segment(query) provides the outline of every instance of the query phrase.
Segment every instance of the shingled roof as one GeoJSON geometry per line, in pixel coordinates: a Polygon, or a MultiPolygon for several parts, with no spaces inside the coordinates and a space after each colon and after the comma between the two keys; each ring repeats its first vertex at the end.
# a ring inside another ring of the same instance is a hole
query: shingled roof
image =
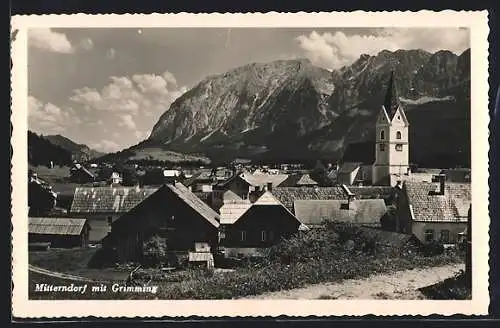
{"type": "Polygon", "coordinates": [[[343,207],[347,204],[347,200],[295,200],[294,203],[295,214],[301,222],[308,226],[316,226],[321,225],[323,221],[338,222],[366,225],[380,225],[380,221],[387,211],[384,200],[380,199],[366,199],[362,200],[351,200],[348,210],[343,207]]]}
{"type": "Polygon", "coordinates": [[[181,183],[175,183],[175,185],[171,184],[166,185],[166,187],[176,194],[178,197],[215,227],[219,227],[218,217],[219,219],[219,214],[217,213],[181,183]]]}
{"type": "Polygon", "coordinates": [[[275,188],[272,190],[272,194],[289,210],[293,212],[294,200],[332,200],[347,199],[347,195],[341,186],[325,187],[319,187],[285,187],[275,188]]]}
{"type": "Polygon", "coordinates": [[[413,216],[413,221],[428,222],[467,222],[468,209],[471,203],[471,185],[468,183],[446,183],[444,187],[444,195],[435,194],[439,188],[439,183],[417,182],[412,182],[408,181],[404,183],[404,188],[413,216]]]}
{"type": "Polygon", "coordinates": [[[64,218],[42,217],[29,217],[28,232],[31,234],[60,235],[80,235],[86,222],[86,219],[80,218],[64,218]]]}
{"type": "Polygon", "coordinates": [[[72,213],[126,213],[139,204],[159,189],[157,188],[118,187],[108,187],[82,187],[76,188],[70,211],[72,213]]]}

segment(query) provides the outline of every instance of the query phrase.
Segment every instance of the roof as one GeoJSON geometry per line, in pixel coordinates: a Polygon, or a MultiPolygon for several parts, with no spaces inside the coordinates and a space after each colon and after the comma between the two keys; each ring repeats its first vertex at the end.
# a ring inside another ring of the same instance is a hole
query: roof
{"type": "Polygon", "coordinates": [[[380,199],[365,199],[361,200],[352,200],[347,210],[341,207],[348,202],[345,200],[295,200],[294,204],[295,214],[299,220],[308,226],[320,225],[323,221],[342,222],[358,224],[380,224],[380,220],[387,211],[384,200],[380,199]]]}
{"type": "Polygon", "coordinates": [[[280,187],[286,187],[305,186],[314,186],[318,184],[318,183],[311,178],[309,174],[293,174],[287,177],[282,183],[277,186],[280,187]]]}
{"type": "Polygon", "coordinates": [[[364,164],[360,162],[347,162],[342,164],[337,174],[347,174],[351,173],[358,168],[364,164]]]}
{"type": "MultiPolygon", "coordinates": [[[[228,190],[223,193],[223,202],[228,202],[235,201],[239,202],[244,200],[243,199],[231,190],[228,190]]],[[[246,201],[244,202],[248,202],[250,201],[246,201]]]]}
{"type": "Polygon", "coordinates": [[[381,198],[386,198],[392,196],[394,191],[394,188],[390,186],[349,186],[349,190],[356,195],[358,199],[381,198]]]}
{"type": "Polygon", "coordinates": [[[175,183],[175,185],[171,184],[168,184],[165,186],[175,193],[178,197],[215,227],[219,227],[218,217],[219,219],[219,214],[217,213],[204,202],[193,193],[186,187],[180,183],[175,183]]]}
{"type": "Polygon", "coordinates": [[[269,191],[265,191],[253,204],[258,205],[278,205],[282,206],[282,205],[269,191]]]}
{"type": "Polygon", "coordinates": [[[439,183],[417,182],[406,181],[403,186],[413,213],[413,220],[421,222],[467,222],[468,211],[471,203],[471,185],[468,183],[445,183],[444,195],[436,195],[435,193],[439,188],[439,183]]]}
{"type": "Polygon", "coordinates": [[[341,186],[325,187],[318,187],[316,186],[312,188],[310,187],[283,187],[273,189],[272,193],[285,207],[291,211],[293,211],[294,200],[320,200],[343,199],[347,199],[347,195],[341,186]]]}
{"type": "Polygon", "coordinates": [[[95,178],[95,174],[90,171],[82,165],[78,164],[80,166],[76,166],[70,170],[70,173],[73,174],[76,172],[82,172],[93,178],[95,178]]]}
{"type": "Polygon", "coordinates": [[[387,91],[384,100],[384,104],[383,104],[387,114],[388,114],[390,120],[392,120],[400,105],[399,98],[399,96],[394,77],[394,71],[392,71],[391,74],[388,84],[387,91]]]}
{"type": "Polygon", "coordinates": [[[446,176],[447,181],[452,182],[470,182],[471,180],[471,169],[467,168],[457,168],[455,169],[449,169],[443,170],[439,173],[441,174],[445,174],[446,176]]]}
{"type": "Polygon", "coordinates": [[[170,170],[166,169],[168,170],[163,170],[163,173],[164,177],[176,177],[180,176],[180,171],[178,170],[170,170]]]}
{"type": "Polygon", "coordinates": [[[107,187],[80,187],[76,188],[70,211],[72,213],[124,213],[129,211],[157,191],[159,188],[116,187],[105,186],[107,187]]]}
{"type": "Polygon", "coordinates": [[[418,182],[432,182],[432,179],[435,174],[424,172],[420,172],[416,173],[411,173],[410,175],[406,176],[405,175],[405,180],[409,181],[418,182]]]}
{"type": "Polygon", "coordinates": [[[28,232],[32,234],[38,234],[61,235],[80,235],[87,220],[83,218],[69,218],[35,217],[29,217],[28,232]]]}
{"type": "Polygon", "coordinates": [[[252,205],[250,202],[230,202],[225,204],[219,209],[220,213],[220,224],[231,224],[237,221],[252,205]]]}
{"type": "Polygon", "coordinates": [[[252,186],[261,186],[259,187],[265,186],[269,183],[272,183],[273,186],[278,186],[289,177],[285,174],[270,174],[260,173],[254,174],[247,172],[243,172],[238,176],[252,186]]]}

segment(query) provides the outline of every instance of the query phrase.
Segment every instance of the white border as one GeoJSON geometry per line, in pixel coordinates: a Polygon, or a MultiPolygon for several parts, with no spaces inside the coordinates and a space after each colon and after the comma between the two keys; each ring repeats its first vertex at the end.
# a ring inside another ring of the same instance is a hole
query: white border
{"type": "Polygon", "coordinates": [[[382,315],[477,314],[486,314],[489,302],[488,283],[489,224],[488,203],[488,88],[488,30],[487,11],[456,12],[447,10],[439,12],[426,11],[414,12],[371,12],[305,13],[227,14],[160,14],[94,15],[78,14],[72,15],[12,16],[12,30],[19,29],[16,39],[12,46],[13,69],[12,74],[12,137],[13,155],[12,159],[13,285],[12,303],[14,317],[30,318],[43,317],[51,318],[95,316],[99,317],[222,316],[271,316],[284,315],[293,316],[358,315],[373,314],[382,315]],[[358,27],[387,27],[388,23],[393,27],[470,27],[471,47],[471,99],[474,115],[471,115],[472,133],[472,169],[473,237],[473,301],[405,301],[359,300],[353,301],[331,300],[312,300],[308,301],[278,300],[162,301],[124,301],[120,300],[78,301],[28,301],[27,220],[27,79],[27,29],[37,27],[143,27],[358,27]]]}

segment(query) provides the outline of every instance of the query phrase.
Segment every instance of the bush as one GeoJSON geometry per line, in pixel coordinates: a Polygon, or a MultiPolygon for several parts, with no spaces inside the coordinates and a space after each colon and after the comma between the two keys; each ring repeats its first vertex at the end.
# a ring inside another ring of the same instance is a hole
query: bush
{"type": "Polygon", "coordinates": [[[434,256],[443,254],[445,250],[443,244],[437,241],[433,241],[423,245],[420,250],[423,255],[426,256],[434,256]]]}

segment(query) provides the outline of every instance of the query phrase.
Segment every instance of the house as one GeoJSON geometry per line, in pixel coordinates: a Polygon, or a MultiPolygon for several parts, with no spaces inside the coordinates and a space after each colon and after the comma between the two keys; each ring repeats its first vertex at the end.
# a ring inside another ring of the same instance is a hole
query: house
{"type": "Polygon", "coordinates": [[[110,233],[106,238],[105,247],[110,247],[116,249],[120,262],[135,261],[142,261],[144,254],[144,246],[150,238],[159,237],[168,252],[188,255],[189,252],[197,251],[196,245],[202,243],[211,249],[216,249],[218,239],[219,215],[197,197],[186,187],[180,183],[166,184],[157,190],[137,205],[122,215],[112,223],[110,233]]]}
{"type": "Polygon", "coordinates": [[[109,183],[112,185],[117,185],[121,184],[123,180],[121,174],[117,172],[112,172],[110,177],[109,179],[109,183]]]}
{"type": "Polygon", "coordinates": [[[223,203],[223,196],[225,191],[230,190],[243,199],[249,199],[249,198],[253,192],[258,192],[266,190],[272,191],[273,187],[277,186],[287,179],[289,175],[281,174],[251,173],[245,171],[236,174],[227,180],[221,183],[219,183],[213,186],[212,201],[212,206],[217,212],[223,203]]]}
{"type": "Polygon", "coordinates": [[[303,223],[310,228],[320,227],[324,221],[340,223],[345,223],[362,226],[377,227],[381,227],[381,220],[387,212],[387,209],[383,199],[366,199],[358,200],[351,197],[346,200],[294,200],[294,208],[296,217],[303,223]]]}
{"type": "Polygon", "coordinates": [[[336,173],[336,180],[338,184],[352,185],[363,184],[367,185],[371,184],[372,176],[372,169],[371,165],[367,165],[360,162],[346,162],[341,165],[339,169],[336,173]]]}
{"type": "Polygon", "coordinates": [[[91,227],[89,239],[92,242],[100,242],[106,235],[109,231],[111,223],[135,207],[153,194],[159,188],[120,187],[105,186],[103,187],[80,187],[76,188],[70,210],[71,216],[87,218],[88,222],[91,227]]]}
{"type": "Polygon", "coordinates": [[[409,234],[414,234],[421,242],[426,243],[433,241],[439,241],[445,244],[452,244],[457,242],[460,233],[466,229],[468,212],[471,204],[471,187],[470,183],[451,183],[447,182],[444,175],[437,176],[437,183],[407,181],[403,183],[402,187],[398,193],[397,202],[397,210],[399,219],[398,224],[398,231],[409,234]]]}
{"type": "Polygon", "coordinates": [[[181,172],[180,170],[172,169],[164,169],[163,172],[164,182],[167,183],[174,183],[178,181],[181,176],[181,172]]]}
{"type": "Polygon", "coordinates": [[[287,238],[302,229],[307,229],[304,225],[267,190],[253,203],[237,202],[226,204],[221,208],[220,224],[221,236],[220,245],[227,257],[231,257],[249,255],[257,255],[261,249],[270,247],[278,242],[283,238],[287,238]]]}
{"type": "Polygon", "coordinates": [[[28,228],[28,239],[29,243],[50,243],[50,247],[57,248],[87,247],[89,240],[89,235],[90,227],[86,219],[82,218],[50,217],[29,217],[28,228]]]}
{"type": "Polygon", "coordinates": [[[311,187],[319,185],[316,181],[311,178],[309,174],[302,174],[298,173],[300,174],[292,174],[288,176],[285,180],[275,187],[311,187]]]}
{"type": "Polygon", "coordinates": [[[70,181],[72,182],[81,184],[94,182],[96,180],[96,176],[81,164],[75,163],[73,167],[70,170],[70,181]]]}
{"type": "Polygon", "coordinates": [[[217,181],[210,170],[202,170],[195,174],[190,178],[181,182],[192,191],[195,192],[206,192],[211,193],[213,188],[212,187],[217,181]]]}
{"type": "Polygon", "coordinates": [[[273,196],[278,200],[290,211],[294,214],[294,201],[297,200],[346,200],[348,199],[348,195],[345,190],[342,186],[334,186],[332,187],[288,187],[276,188],[272,190],[273,196]]]}

